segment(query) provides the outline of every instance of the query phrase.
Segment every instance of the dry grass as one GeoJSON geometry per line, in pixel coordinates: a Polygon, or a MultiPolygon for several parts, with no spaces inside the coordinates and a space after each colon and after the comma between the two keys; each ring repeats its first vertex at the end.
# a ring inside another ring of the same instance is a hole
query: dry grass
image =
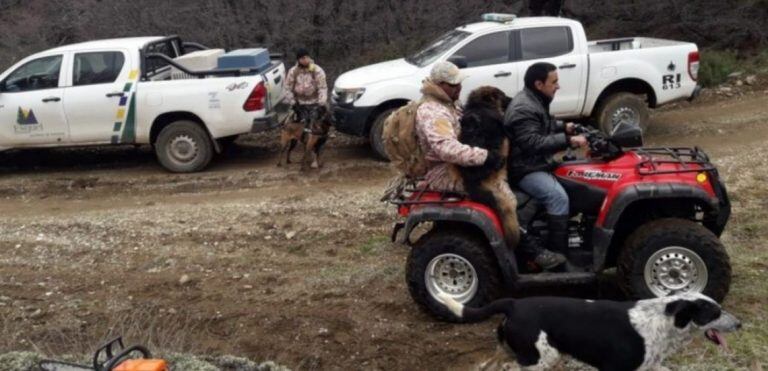
{"type": "Polygon", "coordinates": [[[682,370],[756,370],[768,366],[768,306],[766,302],[768,295],[768,199],[768,189],[764,173],[768,167],[768,159],[764,155],[768,145],[763,144],[737,154],[716,160],[718,167],[725,170],[723,175],[729,188],[733,204],[733,213],[725,234],[723,240],[729,252],[733,269],[733,279],[730,293],[723,306],[742,320],[744,325],[741,331],[727,336],[730,351],[723,351],[702,339],[698,339],[694,345],[687,347],[685,351],[672,359],[670,363],[682,370]]]}
{"type": "MultiPolygon", "coordinates": [[[[26,334],[19,334],[13,337],[3,336],[0,346],[6,349],[15,348],[11,343],[20,344],[35,351],[11,352],[0,355],[0,371],[31,371],[39,361],[45,359],[53,359],[85,365],[91,365],[94,349],[121,334],[126,346],[141,344],[152,352],[152,356],[166,360],[173,369],[196,371],[239,370],[270,371],[284,371],[289,369],[271,362],[257,363],[247,359],[233,356],[204,356],[200,354],[207,354],[205,338],[213,335],[211,331],[221,332],[220,321],[226,320],[220,317],[208,318],[197,318],[189,313],[181,312],[171,316],[166,312],[161,312],[161,308],[150,305],[139,309],[119,312],[109,318],[105,318],[87,327],[60,327],[47,329],[44,334],[37,334],[34,341],[26,334]]],[[[5,330],[14,328],[7,317],[0,320],[0,329],[5,330]]]]}
{"type": "MultiPolygon", "coordinates": [[[[2,337],[1,349],[14,349],[21,345],[27,349],[32,349],[39,353],[51,355],[67,354],[86,355],[92,354],[96,347],[118,336],[122,336],[126,344],[142,344],[151,350],[156,349],[177,352],[190,352],[203,348],[203,340],[211,326],[215,324],[216,318],[197,318],[189,313],[181,311],[172,316],[161,308],[151,305],[147,305],[140,308],[117,312],[108,318],[88,317],[89,323],[74,321],[49,326],[40,333],[36,333],[33,340],[30,333],[16,333],[11,336],[2,337]]],[[[19,325],[13,325],[13,318],[3,318],[0,322],[0,328],[4,330],[16,329],[19,325]]],[[[13,333],[3,331],[5,335],[13,333]]]]}

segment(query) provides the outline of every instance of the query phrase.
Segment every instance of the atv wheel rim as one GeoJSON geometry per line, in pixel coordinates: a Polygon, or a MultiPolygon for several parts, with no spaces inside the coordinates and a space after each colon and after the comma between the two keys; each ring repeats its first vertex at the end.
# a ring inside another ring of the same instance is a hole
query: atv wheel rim
{"type": "Polygon", "coordinates": [[[181,135],[172,139],[169,148],[169,156],[175,161],[181,163],[187,163],[193,160],[197,155],[198,150],[196,141],[189,136],[181,135]]]}
{"type": "Polygon", "coordinates": [[[621,107],[616,110],[612,116],[611,121],[612,126],[610,134],[613,134],[618,126],[622,123],[628,124],[632,126],[640,126],[639,117],[640,115],[638,111],[629,107],[621,107]]]}
{"type": "Polygon", "coordinates": [[[676,246],[661,249],[652,255],[646,263],[644,271],[645,282],[650,290],[655,296],[660,297],[676,294],[692,292],[701,293],[706,286],[708,279],[708,271],[703,259],[697,254],[688,248],[676,246]]]}
{"type": "Polygon", "coordinates": [[[462,304],[470,301],[476,294],[478,287],[478,281],[476,272],[473,266],[467,259],[455,254],[441,254],[432,259],[428,265],[425,274],[425,281],[429,292],[435,300],[439,301],[438,294],[442,293],[450,296],[455,300],[462,304]]]}

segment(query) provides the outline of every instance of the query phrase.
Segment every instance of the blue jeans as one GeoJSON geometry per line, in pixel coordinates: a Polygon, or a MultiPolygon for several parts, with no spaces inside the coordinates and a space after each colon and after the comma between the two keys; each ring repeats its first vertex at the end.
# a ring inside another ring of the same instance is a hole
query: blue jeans
{"type": "Polygon", "coordinates": [[[519,188],[544,205],[549,215],[558,216],[569,216],[569,201],[567,193],[551,173],[538,171],[528,174],[521,179],[518,184],[519,188]]]}

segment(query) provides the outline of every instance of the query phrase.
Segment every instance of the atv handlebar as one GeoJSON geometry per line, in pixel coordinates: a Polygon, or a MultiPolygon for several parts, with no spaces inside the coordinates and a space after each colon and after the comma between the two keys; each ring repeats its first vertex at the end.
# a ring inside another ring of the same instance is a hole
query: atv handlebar
{"type": "Polygon", "coordinates": [[[574,129],[574,133],[578,135],[583,135],[587,140],[589,148],[589,157],[598,157],[608,159],[612,159],[620,156],[623,152],[620,146],[615,143],[602,132],[596,129],[588,127],[583,125],[575,124],[574,129]]]}

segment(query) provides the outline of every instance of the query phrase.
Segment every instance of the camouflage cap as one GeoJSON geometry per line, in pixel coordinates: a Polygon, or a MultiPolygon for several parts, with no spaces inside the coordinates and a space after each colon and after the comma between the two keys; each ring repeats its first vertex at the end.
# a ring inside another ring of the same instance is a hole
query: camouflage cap
{"type": "Polygon", "coordinates": [[[450,62],[444,61],[438,63],[434,65],[430,73],[430,80],[437,84],[442,82],[454,85],[460,84],[467,76],[454,64],[450,62]]]}

